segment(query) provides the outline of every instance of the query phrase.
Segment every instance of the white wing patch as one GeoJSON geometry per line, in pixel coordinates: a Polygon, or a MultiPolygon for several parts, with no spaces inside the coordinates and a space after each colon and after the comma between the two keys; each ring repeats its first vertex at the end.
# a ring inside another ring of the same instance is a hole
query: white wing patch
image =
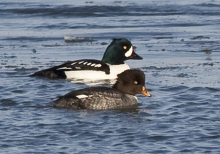
{"type": "Polygon", "coordinates": [[[84,62],[85,61],[82,61],[78,62],[78,64],[80,64],[84,62]]]}
{"type": "Polygon", "coordinates": [[[89,97],[89,96],[82,94],[80,95],[75,96],[80,99],[89,97]]]}
{"type": "Polygon", "coordinates": [[[58,68],[57,70],[66,69],[70,69],[72,68],[64,67],[60,67],[62,68],[58,68]]]}
{"type": "Polygon", "coordinates": [[[97,64],[93,67],[101,67],[102,65],[101,64],[97,64]]]}
{"type": "MultiPolygon", "coordinates": [[[[73,72],[75,67],[75,70],[81,70],[82,68],[82,67],[86,66],[91,66],[91,67],[100,68],[102,67],[102,64],[98,63],[94,63],[87,61],[82,61],[84,60],[81,61],[73,62],[70,64],[68,65],[72,65],[68,67],[67,65],[67,67],[63,66],[64,67],[57,68],[57,70],[64,70],[68,71],[73,69],[73,72]],[[78,65],[79,63],[80,65],[78,65]],[[83,66],[81,67],[79,66],[83,66]]],[[[89,69],[89,67],[88,67],[88,71],[89,69]]]]}
{"type": "Polygon", "coordinates": [[[133,51],[133,47],[131,46],[129,50],[125,53],[125,57],[130,57],[132,55],[133,51]]]}
{"type": "Polygon", "coordinates": [[[77,69],[81,69],[81,67],[74,67],[77,69]]]}
{"type": "MultiPolygon", "coordinates": [[[[93,63],[84,61],[80,61],[78,62],[74,62],[70,65],[81,64],[94,67],[102,67],[102,65],[101,64],[93,63]]],[[[71,69],[72,68],[63,67],[58,69],[65,69],[63,68],[67,69],[71,69]]],[[[80,67],[76,67],[76,69],[82,69],[80,67]]]]}

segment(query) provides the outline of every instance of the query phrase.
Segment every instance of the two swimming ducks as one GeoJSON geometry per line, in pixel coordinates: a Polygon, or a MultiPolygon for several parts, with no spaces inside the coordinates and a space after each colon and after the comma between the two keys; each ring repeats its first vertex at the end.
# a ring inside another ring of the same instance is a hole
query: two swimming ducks
{"type": "Polygon", "coordinates": [[[138,102],[136,94],[142,94],[149,97],[152,95],[146,90],[145,83],[145,77],[144,73],[140,70],[136,69],[131,69],[125,62],[126,60],[133,59],[141,60],[143,58],[134,52],[134,48],[129,40],[122,38],[118,39],[114,39],[107,48],[103,56],[102,60],[86,59],[79,60],[73,61],[69,61],[61,65],[39,71],[30,76],[34,76],[45,77],[55,79],[69,79],[88,80],[92,81],[97,80],[108,80],[117,79],[115,83],[112,87],[91,87],[70,92],[54,101],[53,106],[58,108],[79,109],[113,109],[128,108],[133,106],[137,104],[138,102]]]}

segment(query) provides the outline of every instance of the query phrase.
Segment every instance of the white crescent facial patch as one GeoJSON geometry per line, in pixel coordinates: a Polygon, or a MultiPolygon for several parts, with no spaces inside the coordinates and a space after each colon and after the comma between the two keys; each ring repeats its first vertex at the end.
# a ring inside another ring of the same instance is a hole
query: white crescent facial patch
{"type": "Polygon", "coordinates": [[[125,57],[130,57],[132,55],[133,51],[133,47],[131,46],[129,50],[125,53],[125,57]]]}

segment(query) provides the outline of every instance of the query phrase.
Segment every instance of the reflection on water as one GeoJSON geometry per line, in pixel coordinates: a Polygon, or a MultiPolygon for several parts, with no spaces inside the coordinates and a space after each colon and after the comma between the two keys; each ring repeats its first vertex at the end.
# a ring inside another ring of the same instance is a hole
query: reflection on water
{"type": "Polygon", "coordinates": [[[84,79],[86,80],[78,79],[69,79],[70,82],[75,83],[81,83],[85,84],[89,86],[99,86],[97,85],[104,86],[112,86],[114,83],[115,85],[116,79],[108,80],[97,80],[93,81],[88,79],[89,80],[84,79]]]}

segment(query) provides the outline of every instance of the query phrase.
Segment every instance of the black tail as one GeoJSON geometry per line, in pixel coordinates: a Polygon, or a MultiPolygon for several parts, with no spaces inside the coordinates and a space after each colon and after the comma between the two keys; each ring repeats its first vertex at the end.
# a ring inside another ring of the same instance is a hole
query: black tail
{"type": "Polygon", "coordinates": [[[57,67],[52,67],[54,68],[51,68],[39,71],[34,73],[35,74],[29,75],[32,77],[44,77],[54,79],[65,79],[66,77],[65,72],[62,70],[57,70],[57,67]]]}

